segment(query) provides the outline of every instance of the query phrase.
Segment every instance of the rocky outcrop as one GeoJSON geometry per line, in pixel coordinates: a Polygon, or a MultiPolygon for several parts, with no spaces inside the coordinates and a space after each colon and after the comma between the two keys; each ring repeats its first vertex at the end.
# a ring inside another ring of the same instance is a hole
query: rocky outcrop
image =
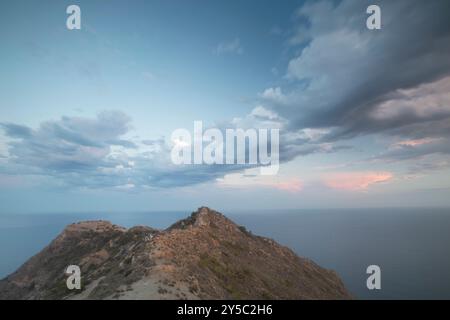
{"type": "Polygon", "coordinates": [[[332,271],[324,269],[308,259],[298,257],[294,252],[270,239],[254,235],[216,211],[203,207],[187,218],[176,223],[164,231],[142,226],[126,229],[104,221],[82,222],[70,225],[54,240],[38,254],[30,259],[14,273],[0,281],[0,299],[7,299],[346,299],[351,298],[338,276],[332,271]],[[81,270],[81,290],[68,290],[65,272],[68,265],[78,265],[81,270]]]}

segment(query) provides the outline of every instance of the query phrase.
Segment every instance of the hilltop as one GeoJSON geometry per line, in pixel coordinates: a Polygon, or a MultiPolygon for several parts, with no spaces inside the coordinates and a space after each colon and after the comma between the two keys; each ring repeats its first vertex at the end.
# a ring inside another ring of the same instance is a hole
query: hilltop
{"type": "Polygon", "coordinates": [[[297,256],[294,252],[270,239],[254,235],[217,211],[202,207],[187,218],[177,222],[165,230],[158,230],[143,225],[127,229],[104,221],[87,221],[69,225],[43,250],[31,258],[14,273],[0,281],[0,299],[347,299],[352,298],[335,272],[322,268],[310,260],[297,256]],[[82,290],[67,290],[65,271],[68,265],[77,265],[81,268],[82,290]]]}

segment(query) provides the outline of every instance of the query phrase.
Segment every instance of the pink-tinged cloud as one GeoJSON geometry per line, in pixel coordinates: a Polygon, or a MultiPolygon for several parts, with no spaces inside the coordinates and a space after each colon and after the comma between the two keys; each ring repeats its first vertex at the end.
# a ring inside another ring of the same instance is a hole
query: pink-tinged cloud
{"type": "Polygon", "coordinates": [[[365,190],[370,186],[377,183],[386,182],[392,179],[393,175],[389,172],[341,172],[339,173],[333,173],[326,175],[323,179],[324,184],[329,187],[334,189],[343,190],[348,190],[352,191],[365,190]]]}
{"type": "Polygon", "coordinates": [[[398,142],[394,144],[394,147],[414,147],[426,144],[432,143],[441,139],[435,138],[424,138],[422,139],[410,140],[406,140],[398,142]]]}
{"type": "Polygon", "coordinates": [[[294,180],[283,182],[275,183],[271,185],[273,187],[279,190],[290,192],[294,193],[299,192],[303,190],[303,184],[300,180],[294,179],[294,180]]]}
{"type": "Polygon", "coordinates": [[[271,176],[245,176],[239,173],[226,175],[221,179],[217,179],[218,185],[223,187],[242,188],[246,189],[259,188],[268,188],[275,189],[288,192],[295,193],[299,192],[303,190],[303,183],[300,179],[296,178],[289,179],[283,178],[278,178],[271,176]]]}
{"type": "Polygon", "coordinates": [[[432,118],[437,115],[448,116],[450,113],[450,77],[445,77],[445,78],[429,83],[423,84],[414,88],[397,90],[394,98],[386,101],[377,106],[371,114],[373,118],[378,120],[397,119],[407,116],[414,116],[418,118],[432,118]]]}

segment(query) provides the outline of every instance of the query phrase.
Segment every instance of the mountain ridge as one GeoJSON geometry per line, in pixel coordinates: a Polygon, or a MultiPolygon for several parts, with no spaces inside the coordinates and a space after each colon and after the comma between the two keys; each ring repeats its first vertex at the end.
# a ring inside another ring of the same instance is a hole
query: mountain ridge
{"type": "Polygon", "coordinates": [[[0,282],[0,299],[351,299],[350,295],[342,282],[334,271],[323,269],[312,261],[298,256],[290,249],[280,245],[271,239],[254,235],[218,212],[203,206],[188,217],[173,224],[163,231],[146,226],[137,226],[127,229],[102,220],[80,222],[68,225],[47,247],[24,263],[20,268],[0,282]],[[67,275],[63,274],[68,265],[77,265],[81,268],[82,290],[69,290],[66,286],[67,275]]]}

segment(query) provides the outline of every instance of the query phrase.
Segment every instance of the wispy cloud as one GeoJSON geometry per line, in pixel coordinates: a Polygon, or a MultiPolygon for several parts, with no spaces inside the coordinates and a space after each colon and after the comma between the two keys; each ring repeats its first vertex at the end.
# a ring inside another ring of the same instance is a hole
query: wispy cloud
{"type": "Polygon", "coordinates": [[[323,176],[323,180],[324,184],[328,187],[334,189],[352,191],[357,191],[366,190],[371,185],[383,182],[387,182],[393,178],[393,174],[389,172],[340,172],[336,173],[329,173],[323,176]]]}
{"type": "Polygon", "coordinates": [[[154,80],[156,78],[154,74],[152,72],[146,71],[144,71],[140,74],[147,80],[154,80]]]}
{"type": "Polygon", "coordinates": [[[297,178],[284,177],[264,176],[241,173],[235,173],[231,174],[226,174],[223,178],[217,179],[217,182],[220,187],[227,188],[246,189],[261,188],[265,188],[274,189],[291,193],[296,193],[302,191],[304,186],[303,182],[297,178]]]}
{"type": "Polygon", "coordinates": [[[240,55],[243,54],[244,50],[242,46],[241,45],[239,37],[229,41],[225,41],[218,44],[214,51],[215,53],[219,55],[226,54],[236,54],[240,55]]]}
{"type": "Polygon", "coordinates": [[[417,139],[405,140],[397,142],[393,145],[394,148],[403,147],[413,147],[420,146],[426,144],[432,143],[441,140],[438,138],[423,138],[421,139],[417,139]]]}

